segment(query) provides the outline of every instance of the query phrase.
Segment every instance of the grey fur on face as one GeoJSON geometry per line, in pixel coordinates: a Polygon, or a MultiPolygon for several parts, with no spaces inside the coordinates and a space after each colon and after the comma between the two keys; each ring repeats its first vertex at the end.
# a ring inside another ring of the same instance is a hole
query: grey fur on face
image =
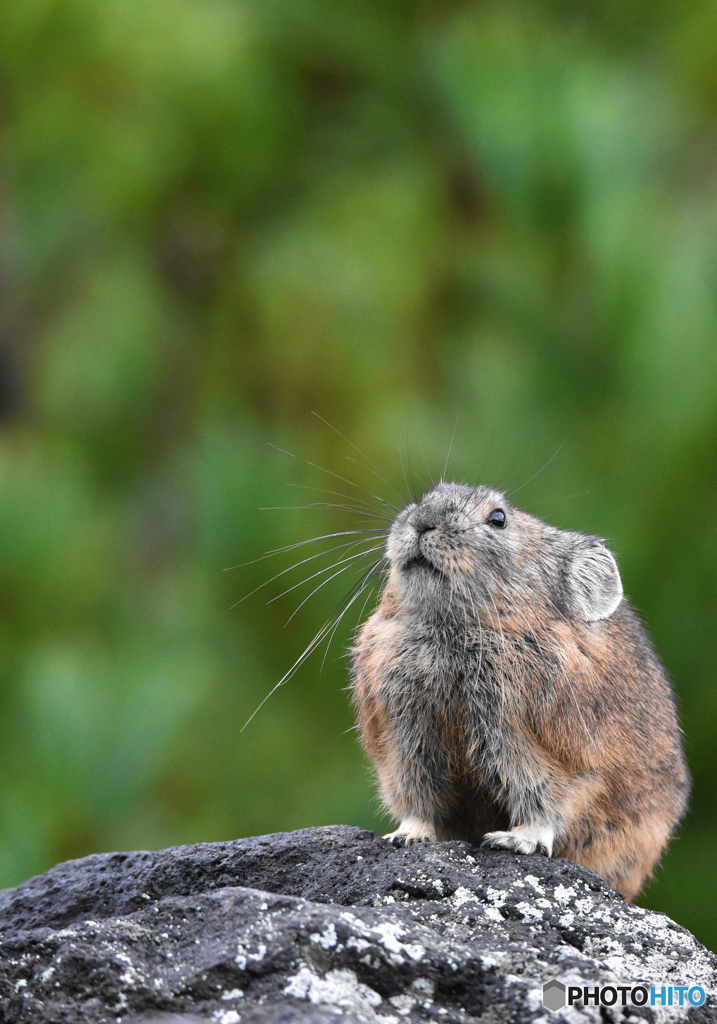
{"type": "Polygon", "coordinates": [[[543,600],[547,596],[556,607],[568,607],[587,622],[609,617],[616,609],[624,593],[616,561],[600,538],[559,530],[512,508],[504,494],[485,487],[470,488],[452,484],[435,487],[418,503],[410,505],[397,516],[388,537],[387,552],[407,609],[429,618],[444,619],[470,611],[474,616],[477,608],[498,596],[513,592],[517,600],[543,600]],[[527,539],[534,546],[544,541],[545,550],[526,560],[524,547],[527,539]],[[503,514],[495,523],[489,517],[496,512],[503,514]]]}

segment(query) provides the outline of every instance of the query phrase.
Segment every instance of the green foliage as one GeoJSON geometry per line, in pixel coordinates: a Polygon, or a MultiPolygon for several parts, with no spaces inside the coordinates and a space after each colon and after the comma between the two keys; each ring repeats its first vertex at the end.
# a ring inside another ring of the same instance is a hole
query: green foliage
{"type": "Polygon", "coordinates": [[[717,101],[717,18],[707,0],[647,2],[345,3],[227,0],[91,3],[86,0],[7,0],[0,12],[0,492],[0,884],[9,885],[63,858],[100,850],[218,839],[338,821],[383,828],[344,692],[350,623],[340,629],[323,666],[319,652],[275,693],[243,733],[240,728],[330,615],[355,577],[340,575],[289,616],[326,574],[265,605],[328,562],[313,560],[236,603],[314,548],[253,562],[269,550],[357,525],[357,515],[326,507],[263,511],[262,507],[344,500],[303,488],[325,488],[382,506],[343,477],[391,501],[442,471],[455,428],[450,472],[463,480],[519,487],[522,505],[558,524],[606,535],[618,554],[626,588],[647,620],[679,691],[695,788],[692,812],[645,898],[715,945],[715,883],[700,866],[715,856],[717,803],[712,753],[717,715],[710,640],[717,595],[717,478],[717,195],[713,125],[717,101]],[[368,454],[388,484],[310,410],[317,410],[368,454]]]}

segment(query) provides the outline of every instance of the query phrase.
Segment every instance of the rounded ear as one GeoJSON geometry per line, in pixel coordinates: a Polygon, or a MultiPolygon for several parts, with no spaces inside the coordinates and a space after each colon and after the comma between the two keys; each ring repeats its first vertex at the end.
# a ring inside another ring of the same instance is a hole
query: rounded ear
{"type": "Polygon", "coordinates": [[[581,544],[575,549],[568,570],[572,610],[587,622],[608,618],[617,608],[623,596],[622,582],[616,562],[610,551],[599,541],[593,541],[587,544],[581,544]]]}

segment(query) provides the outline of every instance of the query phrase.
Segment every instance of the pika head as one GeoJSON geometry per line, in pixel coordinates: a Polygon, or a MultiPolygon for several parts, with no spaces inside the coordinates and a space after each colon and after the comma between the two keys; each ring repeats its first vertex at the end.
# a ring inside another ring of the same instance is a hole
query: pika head
{"type": "Polygon", "coordinates": [[[399,513],[390,530],[387,546],[391,584],[407,612],[424,618],[472,620],[504,608],[541,609],[544,616],[577,616],[588,622],[606,618],[616,610],[624,594],[617,564],[601,538],[557,529],[519,509],[513,508],[504,494],[487,487],[441,484],[399,513]]]}
{"type": "Polygon", "coordinates": [[[492,488],[442,482],[396,515],[385,546],[389,569],[377,608],[357,634],[352,663],[353,699],[362,742],[373,763],[384,805],[401,823],[387,838],[398,844],[459,838],[516,852],[566,856],[590,868],[632,899],[652,870],[685,809],[690,784],[671,685],[642,623],[625,597],[616,561],[601,538],[559,529],[512,506],[506,495],[492,488]]]}

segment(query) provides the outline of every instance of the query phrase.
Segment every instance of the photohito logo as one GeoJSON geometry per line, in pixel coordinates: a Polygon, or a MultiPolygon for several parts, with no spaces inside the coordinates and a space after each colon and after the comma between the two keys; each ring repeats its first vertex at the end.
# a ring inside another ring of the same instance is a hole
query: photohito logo
{"type": "Polygon", "coordinates": [[[666,1007],[671,1006],[701,1006],[705,1001],[706,995],[702,986],[656,985],[647,986],[641,985],[573,985],[567,986],[554,979],[543,985],[543,1004],[546,1009],[554,1012],[566,1006],[580,1005],[625,1006],[629,1004],[636,1006],[666,1007]]]}

